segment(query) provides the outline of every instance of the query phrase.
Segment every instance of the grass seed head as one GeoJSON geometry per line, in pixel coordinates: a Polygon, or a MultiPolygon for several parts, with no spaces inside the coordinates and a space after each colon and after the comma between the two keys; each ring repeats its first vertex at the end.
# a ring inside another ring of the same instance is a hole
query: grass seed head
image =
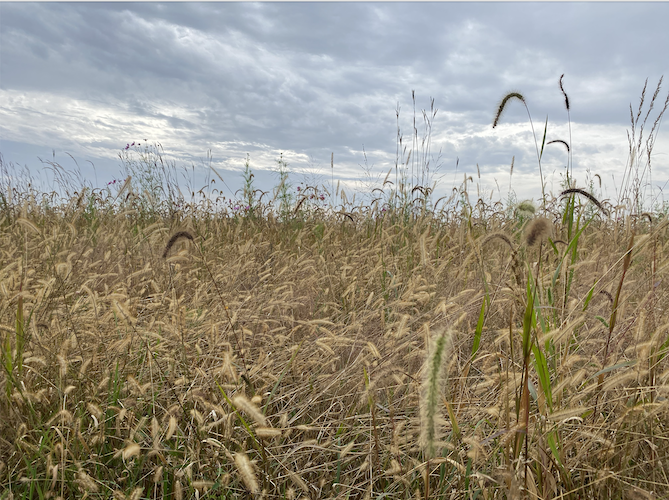
{"type": "Polygon", "coordinates": [[[530,200],[526,200],[519,203],[516,207],[515,212],[516,216],[520,219],[527,219],[535,215],[536,209],[535,205],[530,200]]]}
{"type": "Polygon", "coordinates": [[[267,421],[265,417],[255,404],[249,400],[246,396],[239,394],[232,398],[232,402],[234,406],[242,410],[256,422],[259,426],[264,427],[268,427],[267,421]]]}
{"type": "Polygon", "coordinates": [[[604,214],[608,216],[609,214],[608,210],[605,209],[600,201],[593,195],[582,189],[578,188],[573,188],[563,191],[560,195],[561,198],[570,194],[578,194],[585,197],[590,201],[604,214]]]}
{"type": "Polygon", "coordinates": [[[168,241],[165,248],[162,256],[164,260],[173,246],[178,240],[182,238],[186,238],[193,242],[194,236],[188,231],[179,231],[172,236],[168,241]]]}
{"type": "Polygon", "coordinates": [[[559,80],[559,85],[561,92],[562,92],[565,99],[565,106],[567,111],[571,110],[570,109],[570,103],[567,95],[563,87],[563,83],[562,83],[564,76],[564,74],[562,74],[559,80]]]}
{"type": "Polygon", "coordinates": [[[449,357],[451,338],[450,331],[444,330],[433,336],[425,365],[425,372],[422,386],[420,406],[421,417],[420,441],[427,458],[435,457],[437,443],[442,420],[437,413],[440,406],[440,399],[445,383],[445,370],[449,357]]]}
{"type": "Polygon", "coordinates": [[[549,220],[545,218],[535,218],[528,225],[525,233],[526,243],[529,248],[540,242],[549,236],[551,228],[551,224],[549,220]]]}
{"type": "Polygon", "coordinates": [[[242,452],[235,453],[235,464],[245,486],[254,495],[259,493],[260,488],[251,463],[246,454],[242,452]]]}
{"type": "Polygon", "coordinates": [[[495,116],[493,123],[493,128],[495,128],[498,124],[502,114],[509,100],[514,98],[519,100],[525,104],[526,102],[524,97],[520,93],[516,92],[510,92],[502,99],[498,106],[498,109],[495,116]]]}
{"type": "Polygon", "coordinates": [[[512,250],[510,251],[515,251],[515,248],[509,236],[502,232],[495,232],[486,236],[483,240],[481,244],[482,247],[488,243],[496,239],[502,240],[512,250]]]}
{"type": "Polygon", "coordinates": [[[553,140],[546,143],[547,145],[550,144],[556,143],[561,144],[565,146],[567,150],[567,152],[570,152],[570,148],[568,143],[566,141],[558,139],[554,140],[553,140]]]}

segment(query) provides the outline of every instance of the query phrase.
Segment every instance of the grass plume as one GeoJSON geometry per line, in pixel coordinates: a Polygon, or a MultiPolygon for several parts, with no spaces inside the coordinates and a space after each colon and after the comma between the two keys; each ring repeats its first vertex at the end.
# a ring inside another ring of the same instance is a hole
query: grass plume
{"type": "Polygon", "coordinates": [[[571,188],[565,190],[560,193],[561,198],[566,196],[570,194],[577,194],[582,196],[586,198],[591,202],[604,214],[608,216],[609,212],[596,197],[584,190],[579,188],[571,188]]]}
{"type": "Polygon", "coordinates": [[[568,96],[564,89],[562,81],[563,81],[564,75],[565,74],[562,74],[559,80],[559,86],[565,100],[565,109],[570,112],[570,104],[568,96]]]}
{"type": "Polygon", "coordinates": [[[511,92],[504,96],[498,105],[497,111],[495,114],[493,122],[493,128],[496,128],[499,122],[508,102],[512,99],[517,99],[521,101],[524,105],[526,104],[525,99],[520,93],[516,92],[511,92]]]}
{"type": "Polygon", "coordinates": [[[165,259],[176,242],[180,239],[185,238],[191,241],[194,241],[194,236],[188,231],[178,231],[171,236],[167,243],[165,247],[162,255],[163,259],[165,259]]]}
{"type": "Polygon", "coordinates": [[[539,217],[532,220],[528,225],[525,231],[525,240],[528,247],[532,247],[549,236],[551,229],[551,224],[548,219],[539,217]]]}
{"type": "Polygon", "coordinates": [[[439,427],[442,419],[438,412],[444,387],[446,381],[445,372],[448,356],[450,337],[448,330],[443,330],[433,339],[431,348],[426,359],[425,372],[422,388],[421,408],[421,441],[425,454],[428,459],[435,457],[437,443],[439,439],[439,427]]]}

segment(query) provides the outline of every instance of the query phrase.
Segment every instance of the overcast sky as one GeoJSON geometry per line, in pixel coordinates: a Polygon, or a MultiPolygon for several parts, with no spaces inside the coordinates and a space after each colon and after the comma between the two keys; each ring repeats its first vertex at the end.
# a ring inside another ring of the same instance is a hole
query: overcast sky
{"type": "MultiPolygon", "coordinates": [[[[330,184],[332,176],[353,190],[370,190],[370,181],[380,183],[397,161],[398,112],[403,143],[412,149],[414,102],[419,140],[424,136],[423,110],[434,100],[429,166],[438,193],[447,193],[461,184],[465,174],[474,176],[470,191],[506,201],[512,157],[516,157],[511,184],[519,199],[541,197],[537,153],[525,109],[519,101],[510,101],[497,129],[491,126],[500,98],[514,90],[526,98],[539,142],[548,116],[547,141],[558,139],[572,143],[574,175],[581,188],[597,173],[604,182],[601,196],[613,200],[627,161],[631,103],[636,113],[644,80],[648,79],[647,102],[662,75],[669,77],[669,3],[22,3],[0,2],[0,151],[6,165],[27,166],[38,178],[44,166],[39,160],[55,160],[69,170],[78,162],[82,174],[98,187],[121,176],[119,153],[128,143],[159,143],[179,167],[195,167],[195,183],[203,182],[210,160],[232,191],[241,187],[243,163],[248,152],[258,187],[266,189],[277,184],[274,172],[280,152],[288,162],[292,182],[330,184]],[[560,75],[571,106],[571,142],[565,101],[558,84],[560,75]]],[[[565,147],[553,144],[546,148],[542,161],[547,192],[559,193],[567,157],[565,147]]],[[[661,127],[653,151],[652,185],[663,188],[669,178],[669,129],[661,127]]],[[[669,80],[660,93],[647,130],[664,104],[669,80]]],[[[419,171],[424,155],[415,150],[407,171],[419,171]]]]}

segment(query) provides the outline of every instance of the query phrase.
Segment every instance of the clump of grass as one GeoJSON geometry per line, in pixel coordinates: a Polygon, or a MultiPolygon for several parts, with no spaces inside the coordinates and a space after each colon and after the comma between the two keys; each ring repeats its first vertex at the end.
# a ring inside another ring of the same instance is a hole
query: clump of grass
{"type": "Polygon", "coordinates": [[[668,496],[669,409],[662,399],[669,371],[669,334],[659,312],[669,308],[669,297],[660,284],[669,279],[666,252],[669,226],[659,214],[600,221],[573,200],[580,193],[568,192],[570,209],[548,203],[523,226],[511,207],[468,201],[468,180],[447,200],[422,204],[428,189],[415,189],[416,211],[384,204],[385,210],[344,202],[334,210],[311,210],[304,200],[283,214],[258,200],[252,215],[215,210],[209,202],[155,211],[129,191],[66,197],[61,205],[40,205],[38,193],[12,193],[1,213],[12,220],[0,235],[0,338],[3,365],[0,378],[0,495],[18,498],[196,498],[225,496],[443,498],[492,498],[617,498],[629,494],[668,496]],[[171,257],[168,273],[163,261],[182,237],[197,242],[194,255],[171,257]]]}

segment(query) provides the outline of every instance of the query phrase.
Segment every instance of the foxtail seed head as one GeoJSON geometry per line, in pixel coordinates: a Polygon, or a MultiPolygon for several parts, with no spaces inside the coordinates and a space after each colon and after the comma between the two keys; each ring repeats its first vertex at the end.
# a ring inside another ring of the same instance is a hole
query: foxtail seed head
{"type": "Polygon", "coordinates": [[[564,96],[565,100],[565,106],[567,111],[571,110],[570,109],[570,105],[568,97],[565,91],[564,90],[562,82],[564,75],[565,74],[562,74],[559,80],[559,85],[560,89],[564,96]]]}
{"type": "Polygon", "coordinates": [[[585,197],[590,201],[603,213],[608,216],[609,214],[608,210],[605,209],[600,201],[596,197],[584,190],[579,188],[573,188],[563,191],[560,195],[561,198],[567,195],[572,193],[581,195],[585,197]]]}
{"type": "Polygon", "coordinates": [[[498,125],[499,121],[507,103],[510,99],[514,98],[518,99],[524,103],[522,104],[526,104],[525,98],[521,94],[517,92],[511,92],[504,97],[501,101],[498,107],[493,123],[493,129],[498,125]]]}
{"type": "Polygon", "coordinates": [[[549,220],[545,218],[536,218],[529,223],[526,230],[526,242],[528,247],[532,247],[537,243],[548,237],[551,228],[551,224],[549,220]]]}
{"type": "Polygon", "coordinates": [[[172,236],[169,240],[164,250],[162,257],[166,258],[169,252],[173,246],[178,240],[182,238],[186,238],[193,242],[194,238],[193,235],[187,231],[179,231],[172,236]]]}
{"type": "Polygon", "coordinates": [[[569,151],[570,153],[570,148],[568,143],[566,141],[557,139],[555,140],[553,140],[546,143],[547,145],[549,144],[556,143],[563,144],[566,148],[568,153],[569,151]]]}
{"type": "Polygon", "coordinates": [[[420,403],[421,419],[421,429],[420,438],[421,444],[427,457],[431,458],[435,456],[435,450],[442,419],[438,413],[440,398],[446,380],[445,369],[449,355],[451,335],[447,329],[433,337],[426,361],[425,375],[422,386],[422,395],[420,403]]]}

